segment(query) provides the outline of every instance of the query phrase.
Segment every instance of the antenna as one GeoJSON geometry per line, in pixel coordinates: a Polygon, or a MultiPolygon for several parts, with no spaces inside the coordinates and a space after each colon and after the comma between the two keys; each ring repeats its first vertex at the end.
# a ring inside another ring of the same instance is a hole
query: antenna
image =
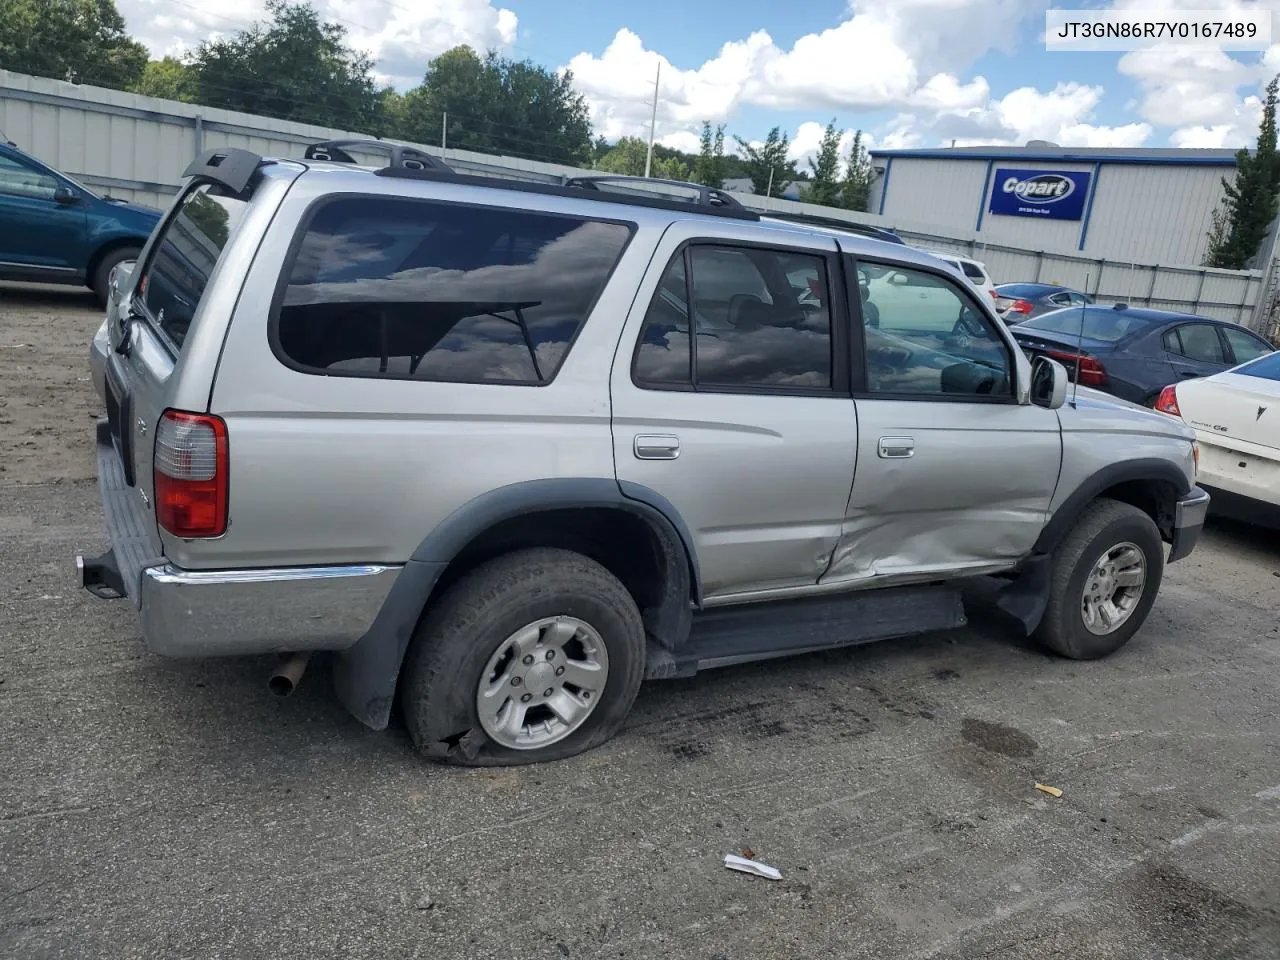
{"type": "MultiPolygon", "coordinates": [[[[1073,379],[1072,403],[1073,409],[1076,405],[1083,349],[1083,335],[1085,323],[1085,312],[1086,306],[1083,301],[1080,306],[1080,321],[1075,362],[1075,375],[1073,379]]],[[[1086,273],[1084,289],[1088,290],[1090,279],[1090,275],[1086,273]]]]}

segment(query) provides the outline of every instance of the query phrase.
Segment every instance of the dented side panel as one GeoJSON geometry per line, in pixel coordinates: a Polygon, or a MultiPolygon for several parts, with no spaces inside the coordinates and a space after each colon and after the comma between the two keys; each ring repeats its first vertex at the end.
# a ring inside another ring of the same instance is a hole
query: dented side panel
{"type": "Polygon", "coordinates": [[[856,472],[840,542],[822,583],[884,578],[885,583],[916,580],[929,574],[962,575],[1012,567],[1030,550],[1042,530],[1058,480],[1063,455],[1059,421],[1053,411],[1029,405],[858,399],[859,436],[856,472]],[[882,439],[893,454],[907,440],[912,444],[911,456],[882,456],[882,439]]]}

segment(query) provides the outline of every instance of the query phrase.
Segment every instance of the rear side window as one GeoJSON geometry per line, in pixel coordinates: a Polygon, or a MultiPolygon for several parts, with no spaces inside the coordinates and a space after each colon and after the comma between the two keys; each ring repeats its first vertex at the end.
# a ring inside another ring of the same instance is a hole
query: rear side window
{"type": "Polygon", "coordinates": [[[984,274],[981,268],[977,265],[968,261],[960,261],[961,267],[964,273],[969,279],[979,281],[985,280],[984,274]]]}
{"type": "Polygon", "coordinates": [[[1228,342],[1234,355],[1234,361],[1238,364],[1247,362],[1269,353],[1274,349],[1267,343],[1254,335],[1243,330],[1227,327],[1221,329],[1228,342]]]}
{"type": "Polygon", "coordinates": [[[789,251],[698,244],[687,248],[672,259],[650,304],[633,360],[633,378],[639,385],[657,389],[808,391],[829,391],[833,384],[832,328],[826,260],[821,256],[789,251]],[[690,293],[694,323],[690,324],[690,293]]]}
{"type": "Polygon", "coordinates": [[[544,384],[552,381],[610,276],[631,235],[630,225],[512,209],[389,198],[343,197],[321,206],[309,223],[287,270],[287,281],[274,320],[274,342],[280,359],[305,372],[352,376],[481,383],[544,384]]]}
{"type": "Polygon", "coordinates": [[[1195,361],[1222,364],[1226,361],[1216,327],[1208,324],[1188,324],[1179,327],[1167,334],[1165,340],[1167,349],[1174,353],[1195,361]]]}
{"type": "Polygon", "coordinates": [[[246,201],[225,194],[219,187],[204,183],[188,193],[175,213],[167,222],[139,281],[138,290],[141,301],[151,319],[180,350],[183,344],[192,319],[205,291],[211,273],[248,205],[246,201]]]}

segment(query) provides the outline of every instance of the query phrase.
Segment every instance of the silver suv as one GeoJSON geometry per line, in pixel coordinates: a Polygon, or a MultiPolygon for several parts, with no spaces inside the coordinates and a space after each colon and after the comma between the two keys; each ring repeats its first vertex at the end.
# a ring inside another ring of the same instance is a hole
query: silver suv
{"type": "Polygon", "coordinates": [[[618,732],[644,678],[686,676],[711,667],[963,625],[962,589],[975,577],[997,577],[996,604],[1052,651],[1075,659],[1108,655],[1137,632],[1155,602],[1165,564],[1193,550],[1209,501],[1195,483],[1197,449],[1189,427],[1082,388],[1068,403],[1068,370],[1049,358],[1029,363],[984,298],[929,254],[820,225],[757,217],[717,190],[656,191],[662,184],[584,180],[549,186],[457,174],[408,148],[390,147],[387,167],[357,166],[330,144],[298,162],[225,149],[203,155],[131,273],[118,283],[90,356],[107,415],[96,429],[109,552],[77,561],[85,588],[136,605],[148,647],[171,657],[281,653],[273,687],[291,690],[313,651],[330,651],[337,697],[366,726],[384,729],[397,695],[414,744],[425,756],[465,764],[511,764],[568,757],[618,732]]]}

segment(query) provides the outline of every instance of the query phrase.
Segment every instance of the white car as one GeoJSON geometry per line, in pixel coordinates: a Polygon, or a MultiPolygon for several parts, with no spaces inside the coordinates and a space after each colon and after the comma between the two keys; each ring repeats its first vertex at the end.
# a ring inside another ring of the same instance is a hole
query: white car
{"type": "Polygon", "coordinates": [[[1003,318],[1015,301],[999,296],[983,262],[952,254],[928,251],[933,255],[955,267],[975,287],[985,292],[989,297],[998,314],[1003,318]]]}
{"type": "Polygon", "coordinates": [[[1247,519],[1262,519],[1262,505],[1280,508],[1280,350],[1208,377],[1186,380],[1164,388],[1157,400],[1154,409],[1184,421],[1195,430],[1201,449],[1197,482],[1212,493],[1225,493],[1227,497],[1215,497],[1215,507],[1222,507],[1247,519]],[[1230,510],[1234,500],[1241,510],[1230,510]]]}

